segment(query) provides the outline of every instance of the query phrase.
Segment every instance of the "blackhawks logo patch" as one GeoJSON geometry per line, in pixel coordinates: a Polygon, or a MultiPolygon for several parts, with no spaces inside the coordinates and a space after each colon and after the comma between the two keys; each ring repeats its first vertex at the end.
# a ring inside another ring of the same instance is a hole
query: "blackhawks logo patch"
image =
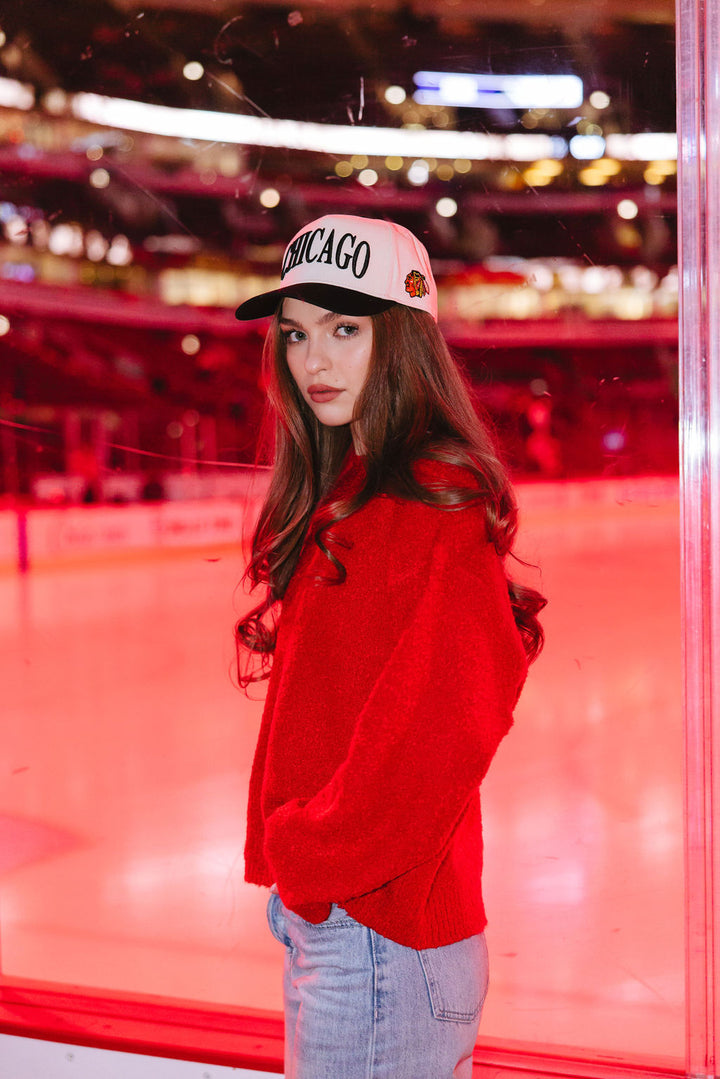
{"type": "Polygon", "coordinates": [[[407,274],[404,283],[406,292],[413,298],[421,298],[429,293],[429,288],[425,276],[415,269],[407,274]]]}

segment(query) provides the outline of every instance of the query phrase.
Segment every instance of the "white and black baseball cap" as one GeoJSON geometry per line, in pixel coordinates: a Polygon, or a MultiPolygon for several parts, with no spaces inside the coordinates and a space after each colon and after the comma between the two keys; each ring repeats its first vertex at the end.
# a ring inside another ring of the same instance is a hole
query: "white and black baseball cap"
{"type": "Polygon", "coordinates": [[[397,303],[428,313],[437,321],[437,292],[426,249],[408,229],[388,221],[349,215],[326,215],[303,227],[292,239],[285,250],[281,270],[281,287],[249,299],[238,307],[235,317],[245,321],[273,315],[283,297],[294,297],[341,314],[362,315],[377,313],[397,303]]]}

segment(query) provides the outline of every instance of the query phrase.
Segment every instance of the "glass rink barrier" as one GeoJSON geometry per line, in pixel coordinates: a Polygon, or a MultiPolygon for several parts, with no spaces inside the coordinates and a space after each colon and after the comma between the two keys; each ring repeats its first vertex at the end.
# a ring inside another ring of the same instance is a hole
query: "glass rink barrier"
{"type": "Polygon", "coordinates": [[[296,198],[316,211],[425,216],[429,248],[444,286],[441,323],[470,370],[477,363],[479,393],[504,438],[521,508],[518,572],[549,598],[543,616],[546,644],[483,786],[490,985],[474,1056],[474,1077],[715,1077],[720,1075],[720,8],[703,0],[678,0],[677,21],[665,0],[652,0],[641,20],[629,3],[339,5],[341,13],[256,3],[255,24],[223,52],[229,25],[208,4],[111,5],[93,43],[59,26],[63,52],[97,79],[96,94],[68,77],[62,98],[48,99],[61,67],[33,96],[20,41],[32,41],[32,25],[0,15],[0,157],[13,180],[0,189],[5,243],[0,286],[0,1079],[218,1079],[283,1073],[282,951],[266,928],[266,892],[243,881],[244,808],[264,689],[244,694],[236,685],[233,625],[251,603],[242,585],[248,536],[268,475],[252,465],[259,427],[259,338],[234,326],[232,308],[243,296],[218,299],[243,237],[242,258],[256,268],[268,243],[280,254],[296,198]],[[679,353],[676,317],[627,317],[650,309],[637,271],[625,307],[600,316],[591,304],[609,303],[613,274],[602,277],[602,290],[567,298],[577,267],[543,291],[541,261],[590,266],[608,262],[609,235],[624,247],[623,292],[632,266],[664,281],[675,195],[664,185],[675,174],[665,142],[646,159],[609,154],[610,135],[648,134],[652,108],[672,108],[672,71],[661,102],[655,48],[670,54],[677,39],[679,353]],[[318,89],[326,59],[329,88],[338,50],[324,57],[296,54],[308,91],[306,120],[293,115],[292,69],[273,61],[272,84],[285,127],[244,126],[231,147],[215,136],[212,120],[225,93],[244,103],[238,117],[273,120],[263,101],[247,106],[260,62],[279,55],[291,31],[358,48],[353,98],[318,89]],[[208,133],[151,129],[158,119],[103,112],[111,101],[134,97],[100,66],[111,50],[162,42],[167,68],[146,94],[172,111],[200,112],[208,133]],[[510,83],[491,89],[508,97],[488,111],[480,86],[437,80],[430,64],[469,55],[482,72],[572,75],[586,64],[584,98],[552,105],[514,98],[510,83]],[[466,94],[465,103],[418,97],[402,126],[393,112],[413,90],[407,58],[431,20],[454,45],[417,57],[425,93],[466,94]],[[385,131],[392,122],[372,112],[370,75],[392,94],[384,106],[394,123],[398,143],[382,152],[363,153],[363,127],[385,131]],[[519,140],[445,150],[444,136],[545,137],[539,152],[519,140]],[[604,120],[608,88],[632,84],[624,104],[604,120]],[[49,200],[71,230],[43,246],[57,223],[43,218],[49,200]],[[215,291],[189,300],[190,291],[216,266],[215,291]],[[488,308],[474,323],[463,312],[470,290],[488,308]],[[192,88],[163,98],[168,70],[192,88]],[[245,156],[237,176],[218,149],[245,156]],[[399,37],[381,36],[394,19],[408,21],[399,37]],[[183,340],[172,365],[162,366],[176,336],[183,340]],[[451,232],[466,195],[467,226],[451,232]],[[542,70],[527,69],[542,43],[542,70]]]}

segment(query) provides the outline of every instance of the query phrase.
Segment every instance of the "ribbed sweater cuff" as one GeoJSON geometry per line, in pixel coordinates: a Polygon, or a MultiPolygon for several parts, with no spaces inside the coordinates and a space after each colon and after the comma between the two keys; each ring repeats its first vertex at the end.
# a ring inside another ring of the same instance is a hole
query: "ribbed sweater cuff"
{"type": "Polygon", "coordinates": [[[266,862],[263,857],[258,858],[246,853],[245,866],[245,880],[249,883],[270,887],[274,882],[266,862]]]}

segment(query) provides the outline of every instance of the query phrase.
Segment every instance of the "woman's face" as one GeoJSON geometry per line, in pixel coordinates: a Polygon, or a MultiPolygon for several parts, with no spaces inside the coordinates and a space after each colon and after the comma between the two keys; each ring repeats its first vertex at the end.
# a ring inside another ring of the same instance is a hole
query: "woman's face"
{"type": "Polygon", "coordinates": [[[285,340],[288,368],[304,399],[319,421],[328,426],[340,426],[351,422],[356,402],[366,382],[370,364],[373,341],[372,317],[341,315],[295,298],[285,298],[279,318],[280,330],[285,340]]]}

